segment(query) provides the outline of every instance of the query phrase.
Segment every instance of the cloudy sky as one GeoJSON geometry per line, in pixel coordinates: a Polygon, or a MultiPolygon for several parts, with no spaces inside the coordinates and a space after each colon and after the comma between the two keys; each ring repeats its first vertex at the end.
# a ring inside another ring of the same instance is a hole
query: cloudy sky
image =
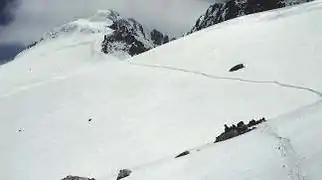
{"type": "Polygon", "coordinates": [[[156,28],[163,32],[176,36],[188,31],[195,22],[197,17],[201,15],[207,8],[211,4],[212,0],[0,0],[0,44],[10,43],[8,44],[17,43],[27,44],[34,40],[39,38],[40,36],[54,27],[70,20],[76,17],[87,17],[94,13],[100,9],[112,9],[118,11],[122,16],[131,17],[144,24],[151,27],[156,28]]]}

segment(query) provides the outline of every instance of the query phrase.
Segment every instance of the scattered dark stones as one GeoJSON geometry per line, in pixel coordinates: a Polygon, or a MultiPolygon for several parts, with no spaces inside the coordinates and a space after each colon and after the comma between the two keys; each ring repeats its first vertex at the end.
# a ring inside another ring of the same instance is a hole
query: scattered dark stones
{"type": "Polygon", "coordinates": [[[130,176],[130,174],[133,172],[131,170],[127,169],[123,169],[119,171],[118,175],[116,180],[119,180],[124,178],[130,176]]]}
{"type": "Polygon", "coordinates": [[[191,153],[189,151],[185,151],[181,153],[174,157],[177,158],[188,155],[191,153]]]}
{"type": "Polygon", "coordinates": [[[266,122],[266,119],[264,118],[262,118],[258,120],[252,120],[247,124],[246,124],[242,121],[240,121],[237,125],[237,126],[234,124],[231,126],[224,125],[224,132],[220,134],[220,135],[216,137],[216,139],[214,143],[227,140],[234,137],[244,134],[253,130],[257,128],[253,126],[255,126],[261,123],[266,122]]]}
{"type": "Polygon", "coordinates": [[[239,70],[245,68],[244,64],[239,64],[235,66],[230,69],[229,72],[234,72],[239,70]]]}
{"type": "Polygon", "coordinates": [[[95,180],[95,178],[87,178],[85,177],[73,176],[70,175],[66,177],[61,180],[95,180]]]}

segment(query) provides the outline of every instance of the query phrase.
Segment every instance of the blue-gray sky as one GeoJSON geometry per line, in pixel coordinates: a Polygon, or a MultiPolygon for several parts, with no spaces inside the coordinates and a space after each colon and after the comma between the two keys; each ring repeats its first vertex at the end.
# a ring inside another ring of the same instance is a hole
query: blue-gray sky
{"type": "Polygon", "coordinates": [[[19,44],[0,44],[0,65],[6,61],[9,61],[13,59],[17,53],[18,53],[24,49],[24,46],[19,44]]]}
{"type": "MultiPolygon", "coordinates": [[[[55,27],[78,17],[87,17],[93,14],[98,10],[111,9],[115,10],[125,17],[133,18],[145,25],[155,28],[172,36],[178,36],[190,30],[199,16],[204,13],[208,6],[213,3],[213,0],[0,0],[0,44],[2,49],[6,43],[12,47],[17,46],[15,49],[22,44],[28,44],[40,38],[46,32],[55,27]]],[[[0,53],[4,51],[0,49],[0,53]]]]}

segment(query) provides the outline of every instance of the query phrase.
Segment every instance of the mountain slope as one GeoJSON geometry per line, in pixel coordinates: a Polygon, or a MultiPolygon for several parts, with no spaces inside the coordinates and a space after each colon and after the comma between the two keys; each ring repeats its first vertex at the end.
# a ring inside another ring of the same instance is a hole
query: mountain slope
{"type": "Polygon", "coordinates": [[[322,43],[322,26],[319,22],[322,15],[322,0],[284,9],[241,17],[203,30],[156,48],[125,61],[121,61],[110,55],[105,55],[100,52],[100,44],[92,41],[93,35],[85,35],[80,38],[66,40],[58,39],[38,45],[15,60],[0,67],[0,130],[1,134],[0,163],[2,179],[11,179],[58,180],[70,174],[99,179],[115,179],[119,169],[129,168],[134,172],[127,179],[206,179],[223,178],[238,179],[242,177],[250,179],[297,179],[296,173],[316,180],[320,178],[321,147],[320,143],[314,143],[320,135],[320,105],[322,86],[320,79],[322,65],[320,60],[322,43]],[[236,123],[241,120],[247,121],[258,117],[267,117],[270,121],[255,131],[231,140],[208,146],[222,130],[224,124],[236,123]],[[176,154],[200,146],[189,156],[174,160],[176,154]],[[228,71],[239,63],[244,63],[245,68],[235,72],[228,71]],[[312,131],[302,131],[301,127],[308,128],[312,127],[312,131]],[[280,116],[290,112],[291,117],[280,116]],[[291,152],[290,143],[296,153],[291,152]]]}
{"type": "Polygon", "coordinates": [[[231,0],[225,3],[216,3],[212,5],[207,9],[206,13],[199,18],[194,26],[188,34],[192,33],[211,26],[222,22],[228,20],[245,15],[256,13],[269,10],[290,6],[307,2],[311,1],[313,0],[268,0],[270,1],[264,0],[231,0]]]}

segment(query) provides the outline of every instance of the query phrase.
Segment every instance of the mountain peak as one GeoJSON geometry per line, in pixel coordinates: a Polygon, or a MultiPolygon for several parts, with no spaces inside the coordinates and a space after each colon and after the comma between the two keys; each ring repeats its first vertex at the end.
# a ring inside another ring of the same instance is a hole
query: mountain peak
{"type": "Polygon", "coordinates": [[[44,35],[43,39],[51,39],[56,38],[62,35],[68,35],[76,33],[88,34],[103,33],[107,33],[111,30],[107,27],[109,26],[119,19],[121,19],[120,15],[116,12],[112,10],[99,10],[97,13],[92,16],[88,18],[81,18],[65,24],[56,28],[49,32],[44,35]]]}
{"type": "Polygon", "coordinates": [[[120,52],[124,53],[124,52],[132,56],[136,55],[149,50],[155,47],[163,44],[169,42],[169,37],[158,31],[154,29],[150,29],[141,24],[132,18],[125,18],[121,16],[118,12],[111,10],[98,10],[95,14],[87,18],[80,18],[62,25],[58,27],[54,28],[49,32],[44,35],[40,40],[28,46],[27,49],[32,47],[41,42],[59,38],[67,38],[72,37],[78,39],[83,38],[84,35],[97,35],[96,41],[97,40],[102,42],[102,52],[109,54],[112,54],[120,52]]]}
{"type": "Polygon", "coordinates": [[[107,54],[112,54],[119,51],[126,52],[133,56],[142,53],[160,45],[164,44],[169,42],[169,37],[158,31],[154,29],[150,29],[144,26],[132,18],[127,19],[125,18],[116,18],[113,22],[109,27],[114,32],[109,33],[104,36],[104,40],[102,43],[102,51],[107,54]]]}

